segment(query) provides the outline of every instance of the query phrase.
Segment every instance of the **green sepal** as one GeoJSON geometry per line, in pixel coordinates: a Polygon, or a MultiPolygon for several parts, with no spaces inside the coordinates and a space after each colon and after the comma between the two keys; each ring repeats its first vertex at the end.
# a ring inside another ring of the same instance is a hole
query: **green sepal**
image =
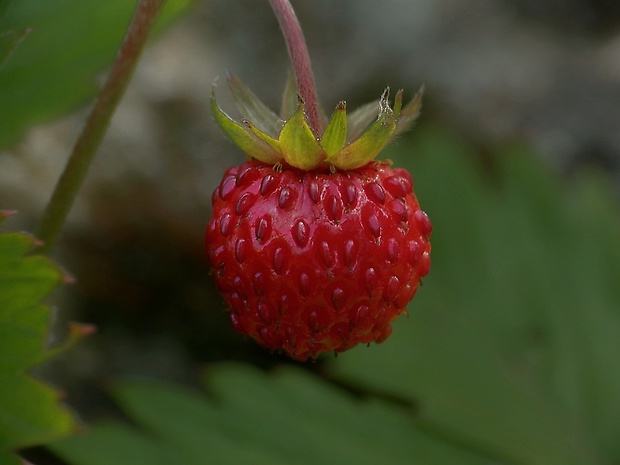
{"type": "Polygon", "coordinates": [[[231,140],[244,152],[251,157],[265,163],[272,164],[279,163],[283,157],[276,150],[262,140],[260,140],[221,110],[217,104],[215,94],[215,87],[213,87],[210,100],[212,112],[216,121],[231,140]]]}
{"type": "Polygon", "coordinates": [[[389,87],[383,94],[380,101],[380,111],[376,122],[365,132],[360,137],[344,148],[332,157],[328,157],[326,161],[338,169],[347,170],[361,167],[372,161],[389,142],[395,133],[396,129],[396,119],[393,110],[390,108],[388,99],[389,95],[389,87]]]}
{"type": "Polygon", "coordinates": [[[290,72],[286,82],[283,90],[280,111],[280,118],[285,121],[286,121],[293,115],[297,108],[298,104],[298,91],[294,74],[293,72],[290,72]]]}
{"type": "Polygon", "coordinates": [[[275,151],[279,154],[281,162],[282,157],[280,145],[279,141],[261,130],[257,127],[251,121],[244,119],[243,122],[255,136],[268,145],[275,151]]]}
{"type": "Polygon", "coordinates": [[[244,117],[245,128],[231,118],[218,107],[215,101],[215,89],[212,93],[211,104],[216,120],[231,139],[249,156],[262,162],[274,164],[284,161],[290,166],[304,170],[309,170],[329,166],[334,169],[347,170],[362,167],[374,159],[395,135],[408,129],[420,114],[423,86],[409,103],[403,106],[403,89],[396,92],[393,108],[389,103],[389,86],[379,100],[365,105],[347,115],[345,102],[341,100],[328,122],[323,116],[325,129],[322,134],[316,134],[308,124],[304,103],[296,93],[296,83],[291,74],[288,78],[283,95],[283,101],[280,111],[282,119],[263,104],[236,76],[231,74],[228,78],[228,85],[238,108],[244,117]],[[297,97],[297,109],[292,108],[295,97],[297,97]],[[282,121],[292,113],[287,122],[282,121]]]}
{"type": "Polygon", "coordinates": [[[398,120],[402,107],[402,105],[403,89],[399,89],[396,94],[395,96],[393,109],[395,116],[398,120]]]}
{"type": "Polygon", "coordinates": [[[351,142],[359,137],[378,115],[377,109],[380,105],[380,100],[378,99],[361,106],[349,113],[347,117],[348,122],[347,135],[347,141],[351,142]]]}
{"type": "Polygon", "coordinates": [[[235,104],[243,117],[251,122],[262,131],[274,138],[278,136],[283,126],[284,122],[255,95],[249,88],[245,86],[237,76],[233,74],[229,74],[227,80],[228,85],[235,104]]]}
{"type": "Polygon", "coordinates": [[[341,101],[336,108],[322,137],[320,142],[326,156],[329,157],[334,155],[343,148],[346,142],[347,132],[346,102],[341,101]]]}
{"type": "Polygon", "coordinates": [[[281,131],[279,141],[281,152],[285,161],[290,165],[297,168],[307,170],[315,168],[321,164],[324,158],[324,154],[322,148],[308,124],[304,111],[304,103],[300,102],[297,110],[293,115],[286,123],[281,131]]]}
{"type": "MultiPolygon", "coordinates": [[[[395,111],[397,120],[396,134],[399,134],[411,128],[411,127],[419,116],[422,104],[422,99],[424,91],[424,85],[422,85],[414,97],[410,102],[397,112],[396,111],[398,100],[395,100],[395,111]]],[[[402,91],[398,92],[396,97],[398,99],[400,93],[400,104],[402,104],[402,91]]]]}

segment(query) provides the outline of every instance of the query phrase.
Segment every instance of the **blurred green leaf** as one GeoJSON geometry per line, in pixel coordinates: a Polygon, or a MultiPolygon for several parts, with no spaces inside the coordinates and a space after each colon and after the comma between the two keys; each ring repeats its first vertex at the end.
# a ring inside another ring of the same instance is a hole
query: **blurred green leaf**
{"type": "MultiPolygon", "coordinates": [[[[31,31],[30,27],[15,31],[5,31],[0,28],[0,69],[3,66],[15,49],[31,31]]],[[[13,0],[0,0],[0,19],[3,17],[13,0]]]]}
{"type": "Polygon", "coordinates": [[[227,82],[229,89],[237,108],[244,119],[251,121],[257,128],[266,133],[272,138],[277,139],[285,123],[253,93],[235,74],[231,73],[227,77],[227,82]]]}
{"type": "Polygon", "coordinates": [[[17,31],[12,31],[4,33],[0,33],[0,68],[1,68],[15,49],[21,42],[31,31],[31,29],[24,29],[17,31]]]}
{"type": "Polygon", "coordinates": [[[73,465],[129,465],[182,463],[186,465],[211,464],[345,464],[434,464],[483,465],[489,461],[469,452],[437,440],[416,429],[408,414],[384,402],[358,400],[301,369],[286,368],[269,375],[243,365],[223,364],[211,368],[206,386],[212,395],[210,399],[200,393],[155,381],[123,381],[115,387],[114,395],[131,419],[140,429],[128,426],[107,424],[93,428],[89,434],[64,440],[52,446],[53,451],[73,465]]]}
{"type": "MultiPolygon", "coordinates": [[[[49,308],[38,303],[57,286],[63,277],[61,271],[43,256],[26,256],[33,247],[34,240],[31,236],[21,233],[0,233],[0,451],[6,454],[16,448],[45,443],[62,437],[74,431],[76,427],[75,421],[70,412],[58,403],[60,393],[27,375],[27,371],[49,356],[45,346],[50,324],[49,308]]],[[[0,221],[5,215],[0,211],[0,221]]]]}
{"type": "Polygon", "coordinates": [[[23,465],[23,462],[20,461],[15,454],[3,451],[0,451],[0,462],[4,465],[23,465]]]}
{"type": "MultiPolygon", "coordinates": [[[[20,31],[31,27],[34,31],[13,54],[11,58],[0,71],[0,148],[5,147],[15,142],[29,126],[45,121],[71,110],[95,94],[97,73],[113,60],[135,7],[136,1],[118,0],[57,0],[53,1],[27,0],[14,0],[4,17],[0,18],[0,31],[20,31]]],[[[168,0],[160,18],[159,27],[168,22],[190,4],[192,0],[168,0]]]]}
{"type": "Polygon", "coordinates": [[[0,19],[1,19],[8,9],[10,5],[12,2],[12,0],[0,0],[0,19]]]}
{"type": "Polygon", "coordinates": [[[506,463],[527,465],[608,464],[620,460],[617,434],[620,429],[620,297],[618,291],[620,263],[620,225],[617,204],[612,205],[608,194],[580,189],[568,190],[525,149],[516,147],[496,157],[494,173],[483,178],[474,151],[444,131],[419,128],[413,138],[403,139],[385,155],[411,170],[416,181],[416,192],[433,222],[433,269],[410,307],[411,319],[397,322],[393,336],[381,346],[355,350],[339,359],[333,372],[348,381],[418,402],[420,411],[419,426],[485,452],[506,463]]]}

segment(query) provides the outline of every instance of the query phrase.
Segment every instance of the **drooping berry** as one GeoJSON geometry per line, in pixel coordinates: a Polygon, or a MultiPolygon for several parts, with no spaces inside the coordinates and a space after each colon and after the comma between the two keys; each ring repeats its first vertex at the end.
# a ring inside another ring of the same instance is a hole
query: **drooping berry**
{"type": "Polygon", "coordinates": [[[305,171],[288,166],[280,170],[259,161],[249,161],[225,173],[222,182],[227,188],[218,188],[213,198],[213,217],[207,230],[206,247],[218,288],[231,311],[231,319],[236,330],[249,335],[265,348],[284,352],[301,362],[327,351],[344,351],[360,343],[381,342],[391,333],[390,322],[405,311],[405,307],[415,294],[420,280],[430,270],[424,258],[430,251],[430,221],[422,212],[406,175],[386,163],[372,162],[360,168],[344,171],[315,170],[305,171]],[[387,206],[399,203],[399,214],[395,215],[387,206]],[[239,172],[247,176],[251,171],[251,182],[240,179],[239,172]],[[273,189],[264,189],[269,184],[278,185],[273,189]]]}
{"type": "Polygon", "coordinates": [[[233,329],[251,337],[264,347],[285,353],[302,362],[329,351],[342,352],[360,343],[383,342],[391,333],[391,322],[402,313],[417,291],[420,281],[430,270],[430,247],[431,222],[418,203],[409,173],[386,162],[378,162],[374,159],[390,141],[413,124],[420,110],[422,90],[405,106],[402,101],[402,91],[398,91],[391,107],[388,87],[376,104],[376,111],[367,105],[347,115],[346,102],[338,103],[329,121],[322,113],[317,101],[304,39],[288,0],[270,0],[271,5],[282,27],[293,63],[299,94],[295,85],[287,85],[282,113],[277,116],[233,75],[227,80],[234,100],[243,119],[240,125],[220,109],[212,90],[211,107],[216,121],[232,141],[249,156],[250,160],[227,171],[212,196],[213,214],[206,231],[206,250],[216,284],[228,307],[233,329]]]}

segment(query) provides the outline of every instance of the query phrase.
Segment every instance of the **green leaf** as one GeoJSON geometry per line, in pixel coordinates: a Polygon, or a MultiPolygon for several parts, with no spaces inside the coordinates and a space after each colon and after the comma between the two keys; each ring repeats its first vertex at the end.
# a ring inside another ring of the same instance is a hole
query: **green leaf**
{"type": "Polygon", "coordinates": [[[322,464],[327,465],[348,463],[361,465],[382,463],[416,465],[482,465],[488,463],[488,459],[436,439],[417,429],[406,412],[384,402],[358,400],[298,368],[284,368],[270,375],[240,364],[221,364],[210,368],[207,384],[211,397],[166,383],[142,380],[122,381],[112,392],[137,428],[109,424],[94,428],[87,436],[70,438],[52,446],[52,450],[73,465],[78,465],[182,463],[186,465],[211,464],[322,464]],[[158,455],[169,462],[162,462],[158,455]]]}
{"type": "MultiPolygon", "coordinates": [[[[22,31],[32,27],[32,33],[13,53],[10,60],[0,70],[0,148],[14,144],[24,131],[33,124],[40,123],[71,110],[96,94],[96,76],[107,65],[111,63],[121,42],[135,6],[136,1],[116,0],[60,0],[50,1],[30,0],[15,0],[0,21],[0,31],[22,31]]],[[[190,4],[191,0],[168,0],[158,22],[158,29],[168,23],[190,4]]]]}
{"type": "Polygon", "coordinates": [[[12,2],[12,0],[0,0],[0,19],[3,17],[12,2]]]}
{"type": "Polygon", "coordinates": [[[620,459],[617,433],[620,429],[620,295],[618,288],[620,264],[620,229],[617,206],[611,207],[603,195],[597,194],[587,201],[582,190],[569,196],[552,173],[542,167],[533,155],[520,147],[499,153],[493,183],[483,178],[473,150],[446,132],[419,128],[412,137],[389,149],[387,155],[413,173],[420,202],[433,222],[432,271],[409,308],[410,319],[396,322],[393,335],[382,346],[355,350],[340,357],[332,372],[350,382],[416,402],[420,410],[420,426],[494,457],[498,462],[522,465],[612,464],[620,459]]]}
{"type": "Polygon", "coordinates": [[[196,462],[188,461],[183,452],[157,438],[144,433],[126,425],[104,423],[92,428],[88,434],[71,438],[52,446],[52,449],[57,451],[59,455],[64,456],[73,464],[105,465],[138,465],[142,464],[155,465],[190,465],[196,462]]]}
{"type": "Polygon", "coordinates": [[[24,461],[23,463],[15,454],[9,452],[3,451],[0,450],[0,462],[4,465],[24,465],[24,461]]]}
{"type": "Polygon", "coordinates": [[[6,33],[0,34],[0,69],[8,59],[11,54],[15,49],[24,39],[27,35],[31,33],[32,29],[24,29],[17,31],[11,31],[6,33]]]}
{"type": "Polygon", "coordinates": [[[284,126],[280,134],[279,144],[284,160],[292,166],[302,169],[311,169],[317,167],[321,162],[323,158],[323,150],[309,126],[305,115],[303,103],[300,103],[297,110],[284,126]]]}
{"type": "MultiPolygon", "coordinates": [[[[7,453],[16,448],[46,443],[72,433],[76,427],[75,420],[70,412],[58,403],[60,393],[27,375],[27,371],[49,356],[45,347],[50,325],[49,309],[39,303],[63,280],[63,274],[47,257],[28,255],[36,241],[31,236],[21,233],[0,233],[0,451],[7,453]]],[[[0,219],[7,215],[0,212],[0,219]]]]}
{"type": "Polygon", "coordinates": [[[346,102],[341,101],[336,108],[323,135],[321,139],[321,145],[325,153],[328,157],[333,155],[343,148],[346,142],[347,127],[346,106],[346,102]]]}

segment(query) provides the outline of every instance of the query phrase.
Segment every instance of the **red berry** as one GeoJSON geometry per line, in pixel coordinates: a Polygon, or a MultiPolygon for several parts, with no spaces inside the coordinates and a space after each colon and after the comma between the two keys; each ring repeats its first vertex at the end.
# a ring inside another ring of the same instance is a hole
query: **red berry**
{"type": "Polygon", "coordinates": [[[298,100],[293,86],[287,87],[286,102],[299,101],[294,113],[275,115],[232,75],[228,84],[245,124],[237,123],[218,107],[213,89],[211,103],[215,120],[235,144],[253,160],[228,170],[213,195],[213,216],[207,229],[206,247],[216,283],[230,310],[232,325],[239,332],[249,335],[265,347],[284,352],[301,362],[327,351],[344,351],[360,343],[381,342],[391,334],[391,321],[403,311],[416,292],[421,277],[429,272],[431,222],[420,208],[413,191],[413,182],[408,172],[373,160],[389,142],[412,125],[420,111],[422,90],[407,104],[403,106],[402,91],[398,91],[391,107],[388,88],[380,98],[375,113],[366,107],[347,116],[346,103],[340,101],[330,119],[321,114],[310,127],[303,99],[298,100]]]}
{"type": "Polygon", "coordinates": [[[404,170],[392,168],[386,163],[372,162],[362,167],[332,173],[325,169],[301,170],[287,165],[281,170],[259,161],[249,161],[227,171],[213,196],[213,215],[206,232],[206,247],[216,284],[230,310],[233,329],[250,336],[266,348],[287,353],[292,358],[303,361],[327,351],[344,351],[360,343],[381,342],[391,334],[390,322],[403,312],[416,291],[421,278],[429,272],[431,222],[421,209],[412,190],[411,176],[404,170]]]}

